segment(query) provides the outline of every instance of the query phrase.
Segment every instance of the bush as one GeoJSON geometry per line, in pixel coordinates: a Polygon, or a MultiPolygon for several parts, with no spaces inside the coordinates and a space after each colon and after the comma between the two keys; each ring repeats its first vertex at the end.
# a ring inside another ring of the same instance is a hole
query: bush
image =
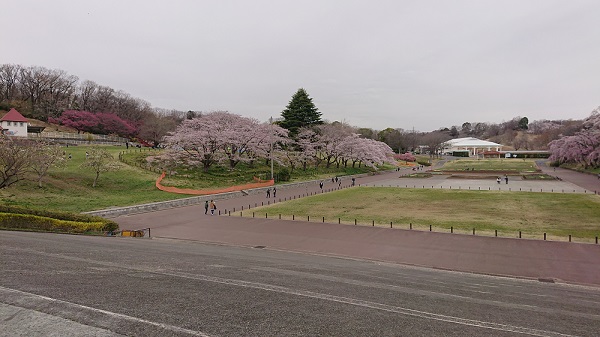
{"type": "Polygon", "coordinates": [[[286,168],[282,168],[277,174],[278,180],[281,181],[290,181],[291,175],[288,169],[286,168]]]}
{"type": "Polygon", "coordinates": [[[65,212],[27,209],[19,207],[0,205],[0,227],[11,229],[34,229],[55,231],[80,233],[90,231],[113,231],[118,229],[118,224],[114,221],[95,216],[65,212]]]}
{"type": "Polygon", "coordinates": [[[431,163],[429,161],[423,160],[417,160],[417,163],[424,166],[431,166],[431,163]]]}

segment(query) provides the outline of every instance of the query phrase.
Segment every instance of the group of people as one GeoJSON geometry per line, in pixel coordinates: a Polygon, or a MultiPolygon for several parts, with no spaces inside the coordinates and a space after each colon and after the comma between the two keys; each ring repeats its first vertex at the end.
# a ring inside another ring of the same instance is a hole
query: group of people
{"type": "Polygon", "coordinates": [[[216,203],[215,204],[214,200],[210,200],[210,203],[207,199],[205,202],[204,209],[205,207],[205,215],[208,214],[209,209],[212,216],[213,215],[214,215],[217,208],[216,203]]]}
{"type": "Polygon", "coordinates": [[[504,178],[501,177],[499,175],[496,180],[498,184],[500,184],[502,180],[504,179],[506,184],[508,184],[508,181],[509,179],[507,175],[505,175],[504,178]]]}
{"type": "MultiPolygon", "coordinates": [[[[271,197],[271,188],[268,188],[266,191],[266,197],[269,198],[271,197]]],[[[277,190],[275,186],[274,185],[272,190],[273,198],[277,197],[276,196],[277,190]]]]}

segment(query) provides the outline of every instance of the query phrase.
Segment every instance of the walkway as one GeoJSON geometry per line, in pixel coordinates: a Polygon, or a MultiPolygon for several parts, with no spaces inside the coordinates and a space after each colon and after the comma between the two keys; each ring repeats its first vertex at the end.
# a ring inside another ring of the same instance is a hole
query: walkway
{"type": "MultiPolygon", "coordinates": [[[[152,228],[152,236],[230,245],[253,247],[261,246],[272,249],[365,259],[469,272],[567,282],[600,286],[600,270],[597,266],[597,258],[600,254],[600,245],[507,238],[501,238],[413,231],[407,230],[310,222],[244,218],[232,216],[216,216],[204,215],[203,204],[148,213],[118,217],[114,219],[125,229],[152,228]]],[[[219,210],[240,210],[247,207],[321,192],[317,181],[304,187],[286,188],[278,187],[276,198],[266,198],[264,194],[255,194],[224,200],[217,200],[219,210]]],[[[591,191],[600,189],[600,182],[578,176],[577,172],[562,172],[557,169],[557,176],[563,178],[560,187],[591,191]]],[[[419,179],[399,177],[414,172],[408,168],[398,172],[390,172],[358,179],[355,184],[368,185],[379,185],[389,182],[410,181],[416,183],[419,179]]],[[[429,185],[436,181],[461,186],[488,183],[476,180],[430,178],[421,180],[429,185]]],[[[327,179],[324,183],[324,191],[339,188],[338,184],[327,179]]],[[[517,188],[527,182],[515,180],[509,182],[509,186],[517,188]]],[[[348,187],[351,179],[342,179],[341,187],[348,187]]],[[[548,182],[532,181],[540,187],[548,182]]],[[[498,187],[496,181],[489,181],[490,186],[498,187]]]]}

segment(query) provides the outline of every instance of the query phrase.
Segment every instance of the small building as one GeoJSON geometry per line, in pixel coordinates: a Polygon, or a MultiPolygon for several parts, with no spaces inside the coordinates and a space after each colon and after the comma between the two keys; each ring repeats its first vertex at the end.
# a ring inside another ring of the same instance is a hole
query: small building
{"type": "Polygon", "coordinates": [[[0,119],[0,129],[2,129],[2,133],[9,136],[22,137],[28,137],[28,120],[17,111],[16,109],[12,108],[7,114],[0,119]]]}
{"type": "Polygon", "coordinates": [[[483,154],[484,152],[495,151],[501,151],[503,145],[496,143],[492,142],[478,139],[473,137],[462,138],[452,139],[446,142],[446,145],[443,150],[443,153],[448,154],[457,151],[468,151],[469,155],[472,156],[483,154]]]}

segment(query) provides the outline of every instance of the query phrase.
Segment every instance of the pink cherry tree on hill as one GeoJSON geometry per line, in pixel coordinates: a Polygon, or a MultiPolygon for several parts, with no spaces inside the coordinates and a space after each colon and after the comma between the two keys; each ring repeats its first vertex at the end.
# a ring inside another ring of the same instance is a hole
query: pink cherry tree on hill
{"type": "Polygon", "coordinates": [[[167,148],[164,156],[189,166],[202,165],[204,172],[208,171],[210,167],[216,163],[227,161],[231,170],[241,161],[252,162],[258,158],[268,157],[272,143],[275,149],[282,143],[287,141],[287,131],[278,126],[270,124],[260,124],[256,119],[248,118],[222,111],[218,111],[202,115],[194,119],[186,120],[169,136],[165,137],[165,144],[167,148]]]}
{"type": "Polygon", "coordinates": [[[587,168],[591,168],[600,167],[600,107],[592,112],[591,116],[584,120],[584,129],[571,136],[565,136],[553,141],[549,143],[549,149],[551,153],[550,160],[560,163],[575,163],[587,168]]]}

